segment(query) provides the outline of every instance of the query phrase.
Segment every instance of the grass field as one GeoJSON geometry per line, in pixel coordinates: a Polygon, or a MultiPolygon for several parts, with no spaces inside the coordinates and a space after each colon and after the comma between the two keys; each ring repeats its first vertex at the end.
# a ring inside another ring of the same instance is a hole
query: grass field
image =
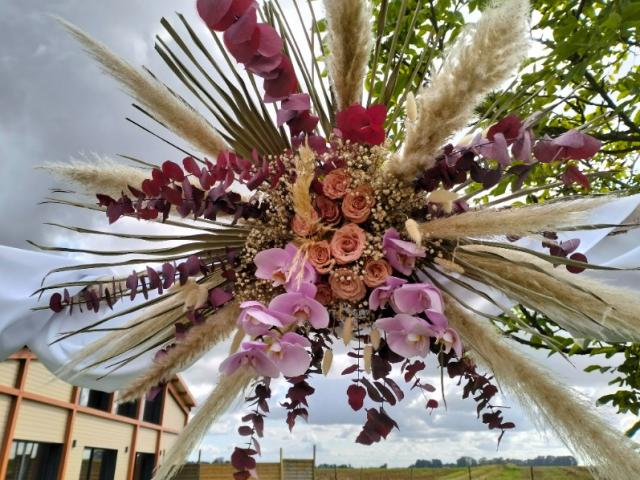
{"type": "Polygon", "coordinates": [[[466,468],[420,469],[391,469],[316,469],[316,480],[469,480],[517,480],[555,480],[592,480],[592,477],[584,467],[533,467],[533,478],[529,467],[520,467],[509,465],[471,467],[471,478],[466,468]]]}

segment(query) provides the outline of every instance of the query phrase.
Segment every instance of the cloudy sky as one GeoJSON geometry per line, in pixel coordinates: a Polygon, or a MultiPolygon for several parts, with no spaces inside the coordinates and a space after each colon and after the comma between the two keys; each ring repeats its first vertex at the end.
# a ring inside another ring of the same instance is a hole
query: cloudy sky
{"type": "MultiPolygon", "coordinates": [[[[0,190],[1,213],[0,244],[28,249],[26,241],[75,243],[83,240],[64,236],[41,223],[53,220],[63,223],[103,225],[104,218],[39,204],[51,188],[63,186],[33,167],[46,161],[65,161],[74,156],[94,152],[111,156],[124,153],[153,162],[180,158],[179,154],[125,121],[126,116],[140,117],[135,114],[126,95],[90,61],[53,21],[49,14],[59,15],[77,24],[135,64],[144,64],[174,86],[178,85],[153,50],[153,37],[161,32],[159,21],[163,15],[175,20],[175,11],[182,12],[197,25],[193,0],[111,0],[107,2],[91,0],[5,0],[0,3],[0,170],[4,179],[4,188],[0,190]]],[[[314,382],[317,392],[311,399],[309,424],[299,423],[292,436],[288,431],[283,414],[275,408],[283,393],[282,384],[274,384],[273,416],[267,421],[264,445],[264,460],[277,459],[279,447],[283,447],[287,456],[300,457],[311,456],[313,444],[318,446],[318,462],[405,466],[420,458],[439,458],[450,462],[463,455],[491,457],[495,456],[529,458],[539,455],[562,455],[568,453],[556,438],[539,433],[510,398],[501,399],[510,408],[505,415],[517,424],[517,430],[506,435],[497,452],[497,434],[487,431],[475,417],[474,402],[460,400],[460,388],[449,382],[445,384],[448,406],[429,415],[420,396],[409,394],[401,406],[392,408],[390,412],[400,425],[387,442],[371,447],[358,446],[353,441],[363,421],[362,414],[351,412],[346,403],[347,381],[334,374],[314,382]]],[[[586,362],[576,358],[574,367],[563,361],[536,354],[536,358],[551,368],[558,380],[572,385],[593,400],[609,390],[606,376],[581,373],[586,362]]],[[[202,458],[227,457],[240,439],[235,432],[243,408],[236,408],[212,428],[202,444],[202,458]]],[[[224,354],[221,347],[184,374],[196,398],[202,402],[215,383],[217,366],[224,354]]],[[[600,412],[619,428],[629,427],[632,419],[614,415],[612,410],[602,408],[600,412]]],[[[338,356],[333,371],[339,372],[347,357],[338,356]]],[[[430,371],[437,385],[436,371],[430,371]]]]}

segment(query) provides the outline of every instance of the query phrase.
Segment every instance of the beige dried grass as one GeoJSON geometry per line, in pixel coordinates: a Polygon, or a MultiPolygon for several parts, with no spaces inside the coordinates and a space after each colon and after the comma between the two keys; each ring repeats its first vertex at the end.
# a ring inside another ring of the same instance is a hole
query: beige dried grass
{"type": "Polygon", "coordinates": [[[442,67],[431,80],[431,84],[420,92],[416,99],[418,107],[418,118],[407,131],[403,154],[389,165],[390,171],[399,178],[411,181],[417,173],[433,166],[437,155],[442,147],[454,133],[466,126],[472,117],[475,108],[487,93],[501,85],[516,69],[526,54],[528,46],[527,38],[528,28],[529,4],[528,0],[506,0],[482,13],[481,18],[466,35],[462,34],[446,58],[442,67]]]}
{"type": "Polygon", "coordinates": [[[186,368],[205,354],[215,346],[229,337],[236,327],[236,320],[239,313],[238,304],[234,302],[223,307],[219,311],[207,318],[205,322],[190,329],[184,339],[180,341],[162,357],[157,358],[149,369],[120,392],[119,403],[125,403],[142,397],[150,390],[157,385],[170,380],[173,376],[186,368]]]}
{"type": "Polygon", "coordinates": [[[461,214],[436,219],[419,225],[420,231],[424,236],[435,239],[454,240],[462,238],[482,238],[504,236],[508,235],[523,236],[551,231],[559,231],[586,225],[593,210],[619,197],[609,196],[575,199],[499,210],[487,208],[469,211],[461,214]]]}
{"type": "Polygon", "coordinates": [[[98,155],[93,155],[93,159],[73,160],[66,162],[49,162],[37,167],[50,173],[61,180],[70,182],[82,188],[83,192],[93,196],[97,193],[105,194],[118,199],[123,193],[129,193],[128,185],[139,189],[143,181],[149,177],[149,172],[142,169],[129,166],[98,155]]]}
{"type": "Polygon", "coordinates": [[[350,106],[361,102],[364,81],[372,44],[370,19],[371,15],[367,0],[324,0],[329,38],[329,52],[328,67],[337,102],[338,112],[350,106]]]}
{"type": "Polygon", "coordinates": [[[210,427],[231,405],[234,401],[256,376],[254,370],[247,366],[242,366],[231,375],[223,375],[214,390],[176,440],[164,458],[162,463],[155,473],[153,480],[170,480],[176,476],[189,455],[197,446],[210,427]]]}
{"type": "Polygon", "coordinates": [[[565,386],[565,382],[554,377],[553,373],[544,369],[520,352],[517,346],[510,343],[499,334],[491,323],[481,320],[463,308],[446,295],[446,314],[451,324],[460,334],[475,360],[492,370],[501,387],[514,396],[538,427],[551,429],[574,453],[587,462],[590,469],[597,480],[628,480],[636,477],[640,469],[640,456],[633,449],[634,444],[600,417],[591,404],[580,393],[565,386]]]}
{"type": "Polygon", "coordinates": [[[178,96],[144,70],[135,68],[104,45],[91,37],[79,28],[63,19],[55,17],[63,26],[92,56],[103,67],[104,71],[120,82],[127,92],[144,107],[148,108],[155,117],[175,133],[201,152],[213,157],[226,148],[224,140],[208,121],[178,96]]]}
{"type": "Polygon", "coordinates": [[[466,275],[502,291],[513,300],[543,313],[578,338],[597,339],[613,342],[640,341],[640,298],[637,291],[610,285],[591,278],[584,274],[577,275],[569,273],[564,267],[554,267],[549,263],[530,254],[509,249],[476,245],[470,245],[457,248],[454,259],[464,268],[466,275]]]}
{"type": "Polygon", "coordinates": [[[312,201],[310,193],[310,187],[314,177],[315,171],[315,154],[312,149],[307,146],[301,146],[298,152],[298,155],[295,160],[295,167],[296,179],[294,183],[291,187],[291,196],[295,214],[306,222],[312,222],[316,216],[312,205],[312,201]]]}

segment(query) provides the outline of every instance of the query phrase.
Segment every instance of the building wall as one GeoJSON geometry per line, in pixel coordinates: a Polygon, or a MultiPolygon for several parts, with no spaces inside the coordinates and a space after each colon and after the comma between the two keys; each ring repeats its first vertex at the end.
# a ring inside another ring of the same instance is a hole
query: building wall
{"type": "Polygon", "coordinates": [[[67,477],[72,480],[79,477],[84,447],[93,447],[117,450],[116,479],[126,479],[129,460],[131,440],[134,426],[121,423],[110,420],[92,416],[84,413],[78,413],[76,417],[72,437],[76,442],[76,446],[70,449],[67,471],[67,477]]]}
{"type": "Polygon", "coordinates": [[[9,413],[12,404],[12,400],[9,396],[0,395],[0,432],[5,432],[6,425],[9,413]]]}
{"type": "Polygon", "coordinates": [[[185,426],[186,415],[172,395],[168,395],[165,401],[165,410],[164,414],[163,423],[165,427],[177,430],[181,430],[185,426]]]}
{"type": "Polygon", "coordinates": [[[19,411],[14,438],[18,440],[27,440],[54,443],[63,443],[67,418],[68,414],[66,409],[41,404],[27,400],[23,400],[19,411]]]}
{"type": "Polygon", "coordinates": [[[14,387],[16,383],[17,375],[19,368],[19,362],[15,360],[9,360],[0,363],[0,385],[4,385],[14,387]]]}
{"type": "Polygon", "coordinates": [[[158,431],[149,429],[142,427],[138,433],[136,450],[143,453],[155,453],[156,449],[158,431]]]}
{"type": "Polygon", "coordinates": [[[73,387],[69,384],[55,378],[40,361],[32,361],[30,364],[25,386],[25,391],[36,393],[51,398],[67,402],[70,401],[73,387]]]}
{"type": "MultiPolygon", "coordinates": [[[[187,416],[173,396],[172,388],[167,388],[163,416],[163,425],[154,428],[139,421],[73,404],[73,399],[79,395],[78,389],[58,380],[28,352],[20,352],[11,359],[0,363],[0,447],[4,444],[5,449],[0,449],[0,478],[6,470],[8,455],[13,440],[22,440],[63,444],[68,439],[64,480],[73,480],[79,477],[85,447],[117,450],[115,480],[126,480],[133,455],[137,452],[155,454],[159,445],[160,452],[168,450],[178,436],[175,432],[181,431],[184,427],[187,416]],[[16,416],[11,416],[17,396],[21,397],[16,416]],[[21,363],[25,364],[26,377],[20,382],[21,363]],[[10,428],[9,421],[13,418],[15,429],[10,428]],[[132,445],[135,431],[136,445],[132,445]]],[[[159,461],[163,460],[160,453],[159,461]]]]}

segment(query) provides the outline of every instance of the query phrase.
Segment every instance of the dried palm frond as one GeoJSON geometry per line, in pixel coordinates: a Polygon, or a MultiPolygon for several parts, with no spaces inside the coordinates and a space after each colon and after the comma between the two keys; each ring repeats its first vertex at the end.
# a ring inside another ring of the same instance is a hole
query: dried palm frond
{"type": "Polygon", "coordinates": [[[434,165],[434,160],[441,148],[455,132],[465,127],[471,118],[475,108],[485,95],[505,81],[519,65],[527,51],[527,23],[530,3],[526,0],[506,0],[496,6],[485,11],[471,32],[462,35],[449,53],[442,67],[433,78],[430,85],[420,92],[416,99],[418,106],[418,118],[407,132],[403,154],[389,165],[390,171],[400,178],[410,181],[419,171],[427,169],[434,165]]]}
{"type": "Polygon", "coordinates": [[[223,375],[213,391],[173,444],[172,448],[168,451],[162,463],[155,473],[154,480],[170,480],[175,477],[191,452],[203,438],[209,428],[229,407],[233,402],[248,385],[255,376],[253,369],[248,366],[243,366],[230,375],[223,375]]]}
{"type": "Polygon", "coordinates": [[[540,205],[534,205],[497,210],[488,208],[473,210],[457,215],[434,219],[419,225],[421,233],[430,238],[456,240],[462,238],[477,238],[513,235],[514,236],[525,236],[533,234],[540,234],[547,231],[560,231],[586,225],[593,210],[611,201],[612,197],[608,196],[598,197],[570,199],[565,201],[544,203],[540,205]]]}
{"type": "Polygon", "coordinates": [[[123,192],[128,192],[128,185],[138,188],[149,175],[145,170],[128,166],[99,155],[92,155],[93,159],[75,160],[67,162],[46,162],[38,168],[48,172],[64,181],[70,182],[81,188],[86,193],[93,196],[97,192],[117,198],[121,196],[123,192]]]}
{"type": "Polygon", "coordinates": [[[584,275],[574,275],[561,268],[556,268],[551,264],[533,255],[523,252],[500,248],[480,245],[467,245],[457,249],[455,253],[455,261],[463,267],[466,275],[500,290],[512,299],[543,313],[578,338],[591,338],[614,342],[640,340],[640,318],[637,313],[640,309],[640,302],[636,291],[609,285],[590,278],[584,275]]]}
{"type": "Polygon", "coordinates": [[[587,400],[578,392],[570,389],[551,372],[545,370],[519,351],[517,346],[509,343],[500,336],[492,324],[477,318],[464,309],[449,297],[446,297],[446,314],[452,326],[457,329],[468,346],[472,357],[492,370],[500,384],[506,391],[515,396],[533,421],[540,427],[546,426],[555,432],[566,445],[588,463],[589,468],[598,480],[627,480],[635,477],[640,470],[640,458],[633,448],[633,443],[601,418],[587,400]]]}
{"type": "Polygon", "coordinates": [[[104,70],[120,82],[130,95],[151,111],[163,124],[200,151],[215,158],[221,150],[226,149],[226,143],[220,135],[205,119],[183,100],[148,73],[132,66],[101,43],[97,41],[76,26],[60,18],[56,18],[102,66],[104,70]]]}
{"type": "Polygon", "coordinates": [[[236,327],[235,322],[240,310],[236,302],[224,307],[205,320],[205,322],[190,329],[184,339],[180,341],[164,355],[156,359],[151,367],[144,374],[120,391],[119,401],[124,403],[142,397],[153,387],[169,380],[177,373],[183,370],[222,341],[228,338],[236,327]]]}
{"type": "Polygon", "coordinates": [[[366,0],[324,0],[329,37],[330,56],[328,62],[329,70],[337,100],[337,110],[342,110],[354,104],[359,104],[361,100],[364,80],[371,47],[371,31],[370,20],[371,14],[366,0]]]}

